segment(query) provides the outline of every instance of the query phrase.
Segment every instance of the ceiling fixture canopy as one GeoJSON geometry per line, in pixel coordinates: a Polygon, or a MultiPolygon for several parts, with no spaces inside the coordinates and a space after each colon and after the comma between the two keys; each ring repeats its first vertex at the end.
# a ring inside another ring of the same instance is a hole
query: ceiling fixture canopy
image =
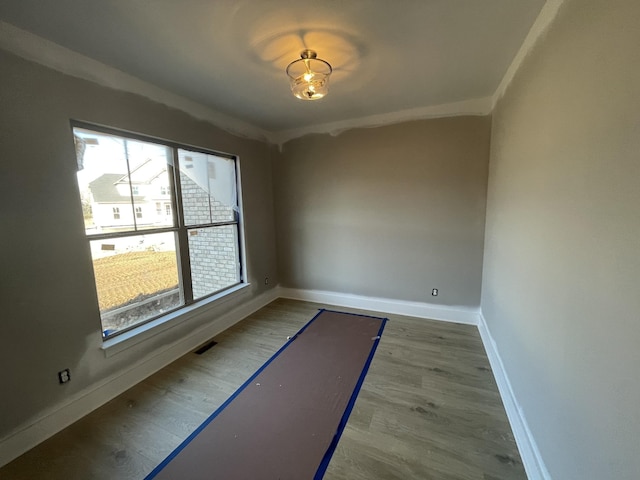
{"type": "Polygon", "coordinates": [[[329,78],[332,72],[331,64],[317,57],[316,51],[306,49],[301,52],[301,58],[290,63],[286,68],[286,72],[289,77],[292,93],[298,98],[304,100],[315,100],[323,98],[328,92],[328,88],[329,78]]]}

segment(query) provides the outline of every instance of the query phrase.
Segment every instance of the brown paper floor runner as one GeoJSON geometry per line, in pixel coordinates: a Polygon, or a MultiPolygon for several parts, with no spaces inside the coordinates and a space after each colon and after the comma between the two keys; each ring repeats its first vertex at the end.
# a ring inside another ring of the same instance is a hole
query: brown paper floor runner
{"type": "Polygon", "coordinates": [[[208,480],[213,479],[236,480],[292,480],[321,479],[345,425],[378,344],[387,319],[322,310],[243,385],[187,439],[153,471],[145,478],[160,480],[208,480]]]}

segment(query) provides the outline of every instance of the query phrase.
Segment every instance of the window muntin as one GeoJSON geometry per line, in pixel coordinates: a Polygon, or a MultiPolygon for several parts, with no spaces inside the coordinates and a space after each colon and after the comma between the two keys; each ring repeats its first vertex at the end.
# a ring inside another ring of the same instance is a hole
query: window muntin
{"type": "Polygon", "coordinates": [[[112,336],[217,292],[223,291],[243,282],[240,249],[240,225],[236,159],[209,152],[198,151],[105,129],[76,125],[73,129],[78,155],[78,179],[87,236],[90,244],[104,337],[112,336]]]}

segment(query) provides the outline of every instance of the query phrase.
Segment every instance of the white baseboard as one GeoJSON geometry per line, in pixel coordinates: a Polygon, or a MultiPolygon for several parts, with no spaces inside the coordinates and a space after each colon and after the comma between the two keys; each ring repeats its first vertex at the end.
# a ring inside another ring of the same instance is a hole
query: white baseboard
{"type": "Polygon", "coordinates": [[[480,312],[478,327],[506,412],[529,480],[552,480],[541,456],[534,438],[521,408],[514,393],[495,342],[489,330],[484,316],[480,312]]]}
{"type": "Polygon", "coordinates": [[[389,313],[473,325],[478,325],[479,317],[479,309],[459,306],[455,307],[418,302],[370,297],[358,295],[324,291],[295,289],[279,287],[279,297],[313,302],[389,313]]]}
{"type": "Polygon", "coordinates": [[[74,395],[63,403],[53,407],[43,414],[42,417],[0,441],[0,467],[6,464],[55,434],[177,359],[266,305],[278,297],[277,289],[274,288],[250,300],[218,318],[214,321],[195,330],[185,337],[155,352],[153,356],[146,357],[129,368],[109,377],[97,385],[93,385],[74,395]]]}

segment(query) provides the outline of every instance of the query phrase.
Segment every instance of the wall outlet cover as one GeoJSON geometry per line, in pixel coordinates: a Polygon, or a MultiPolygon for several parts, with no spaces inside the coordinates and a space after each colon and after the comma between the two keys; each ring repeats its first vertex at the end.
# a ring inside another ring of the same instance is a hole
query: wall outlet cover
{"type": "Polygon", "coordinates": [[[69,369],[65,369],[59,372],[58,371],[59,383],[62,384],[66,383],[70,381],[70,371],[69,369]]]}

